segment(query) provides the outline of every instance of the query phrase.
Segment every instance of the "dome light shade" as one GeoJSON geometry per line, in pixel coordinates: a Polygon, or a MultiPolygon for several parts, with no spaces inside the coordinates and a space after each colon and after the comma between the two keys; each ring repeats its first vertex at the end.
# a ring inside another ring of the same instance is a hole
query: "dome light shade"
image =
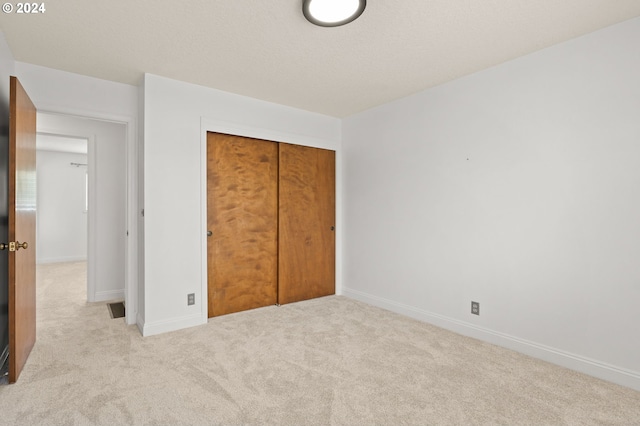
{"type": "Polygon", "coordinates": [[[359,17],[363,12],[366,6],[366,0],[303,0],[303,15],[312,23],[320,26],[331,27],[343,25],[353,21],[359,17]]]}

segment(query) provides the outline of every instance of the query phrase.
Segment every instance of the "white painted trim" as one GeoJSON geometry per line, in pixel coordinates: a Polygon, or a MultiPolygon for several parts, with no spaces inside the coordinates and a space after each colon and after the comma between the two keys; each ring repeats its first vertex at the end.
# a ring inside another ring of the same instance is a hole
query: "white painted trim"
{"type": "Polygon", "coordinates": [[[139,317],[138,327],[142,329],[142,333],[144,337],[155,335],[187,328],[200,325],[206,324],[207,321],[202,322],[201,313],[195,313],[187,316],[149,323],[141,323],[139,317]]]}
{"type": "Polygon", "coordinates": [[[403,315],[470,337],[512,350],[576,371],[640,391],[640,373],[567,352],[469,323],[434,313],[401,303],[356,290],[344,288],[344,296],[403,315]]]}
{"type": "Polygon", "coordinates": [[[127,175],[127,202],[126,223],[128,234],[125,251],[125,300],[127,308],[126,313],[126,323],[130,325],[136,322],[138,303],[137,297],[138,293],[138,230],[137,216],[138,204],[138,145],[139,147],[137,124],[137,117],[133,116],[112,114],[92,110],[71,108],[49,103],[38,103],[38,111],[44,113],[60,114],[125,124],[127,131],[126,147],[127,175]]]}
{"type": "Polygon", "coordinates": [[[339,142],[327,139],[322,139],[292,132],[288,132],[238,123],[201,117],[201,128],[204,134],[205,150],[206,153],[206,132],[216,132],[271,141],[288,143],[305,146],[327,149],[337,150],[339,142]]]}
{"type": "Polygon", "coordinates": [[[96,159],[97,151],[96,137],[94,135],[89,138],[87,146],[87,161],[88,165],[87,169],[88,177],[88,195],[87,236],[87,251],[88,255],[87,272],[87,301],[92,302],[97,301],[96,288],[97,277],[96,266],[98,257],[97,240],[97,222],[96,218],[97,212],[97,163],[96,159]]]}
{"type": "Polygon", "coordinates": [[[214,132],[292,144],[332,150],[336,151],[336,282],[336,294],[342,294],[342,231],[342,204],[341,199],[342,161],[340,149],[340,142],[331,140],[312,137],[295,133],[259,127],[232,122],[201,117],[201,144],[200,148],[201,156],[200,168],[201,174],[201,253],[201,275],[202,279],[201,288],[201,320],[203,324],[208,320],[207,247],[207,132],[214,132]]]}
{"type": "MultiPolygon", "coordinates": [[[[95,298],[94,302],[101,302],[115,300],[124,300],[124,289],[119,290],[113,290],[98,292],[95,294],[95,298]]],[[[125,304],[126,307],[126,301],[125,304]]]]}
{"type": "Polygon", "coordinates": [[[49,264],[58,263],[79,262],[83,262],[87,261],[87,256],[68,256],[66,257],[54,257],[39,259],[37,259],[37,264],[49,264]]]}
{"type": "MultiPolygon", "coordinates": [[[[143,336],[144,334],[144,324],[145,324],[144,320],[140,314],[140,312],[138,312],[136,316],[136,324],[139,331],[143,336]]],[[[125,308],[125,312],[126,314],[126,310],[125,308]]]]}
{"type": "Polygon", "coordinates": [[[335,281],[335,295],[343,295],[343,245],[342,241],[343,237],[343,204],[342,200],[343,174],[343,158],[341,149],[336,149],[335,154],[335,171],[336,175],[335,180],[336,189],[335,200],[335,222],[336,220],[335,227],[335,272],[336,276],[335,281]]]}
{"type": "Polygon", "coordinates": [[[208,269],[207,224],[207,132],[211,131],[215,131],[216,125],[210,122],[206,118],[201,118],[200,172],[200,194],[201,214],[200,218],[201,226],[201,239],[200,243],[201,247],[201,277],[200,323],[203,324],[208,320],[208,269]]]}

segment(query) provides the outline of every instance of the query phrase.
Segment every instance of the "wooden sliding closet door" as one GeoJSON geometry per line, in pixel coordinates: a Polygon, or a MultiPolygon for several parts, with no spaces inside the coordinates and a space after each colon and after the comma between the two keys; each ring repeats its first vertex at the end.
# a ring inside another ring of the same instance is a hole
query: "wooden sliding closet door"
{"type": "Polygon", "coordinates": [[[208,227],[208,312],[210,317],[276,304],[277,300],[278,219],[278,143],[216,133],[209,133],[207,143],[208,175],[207,179],[208,227]]]}
{"type": "Polygon", "coordinates": [[[335,286],[335,152],[327,150],[280,143],[279,149],[279,277],[278,304],[284,304],[334,294],[335,286]]]}

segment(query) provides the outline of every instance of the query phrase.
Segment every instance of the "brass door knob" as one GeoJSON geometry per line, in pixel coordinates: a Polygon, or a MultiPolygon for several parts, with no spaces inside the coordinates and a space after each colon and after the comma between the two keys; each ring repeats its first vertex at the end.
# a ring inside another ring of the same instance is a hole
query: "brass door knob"
{"type": "Polygon", "coordinates": [[[20,248],[27,249],[28,247],[28,243],[26,242],[21,243],[18,241],[16,241],[16,250],[19,250],[20,248]]]}

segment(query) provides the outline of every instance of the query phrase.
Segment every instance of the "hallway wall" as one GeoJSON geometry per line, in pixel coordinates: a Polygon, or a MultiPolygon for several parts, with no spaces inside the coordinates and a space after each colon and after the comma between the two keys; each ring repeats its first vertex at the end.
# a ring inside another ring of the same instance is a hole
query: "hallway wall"
{"type": "Polygon", "coordinates": [[[37,242],[36,263],[51,263],[77,261],[87,261],[87,229],[86,190],[87,166],[74,166],[69,163],[87,164],[87,155],[75,153],[37,150],[36,156],[37,172],[37,242]]]}

